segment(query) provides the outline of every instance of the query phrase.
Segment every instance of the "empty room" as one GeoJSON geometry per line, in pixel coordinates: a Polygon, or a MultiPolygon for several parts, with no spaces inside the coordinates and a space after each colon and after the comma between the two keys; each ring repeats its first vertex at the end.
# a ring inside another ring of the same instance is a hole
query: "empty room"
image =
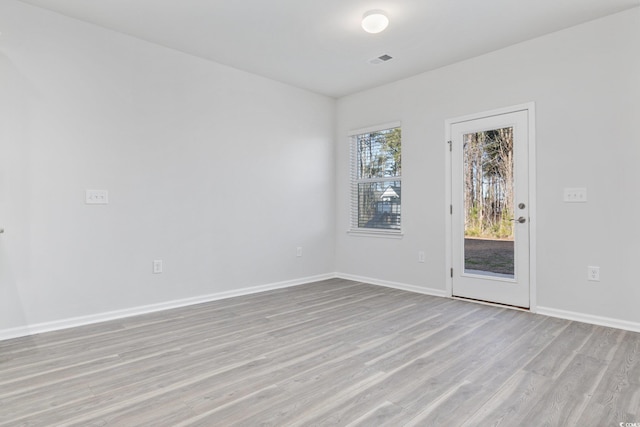
{"type": "Polygon", "coordinates": [[[0,426],[640,426],[640,285],[633,268],[639,259],[640,163],[640,0],[410,0],[404,1],[0,0],[0,426]]]}

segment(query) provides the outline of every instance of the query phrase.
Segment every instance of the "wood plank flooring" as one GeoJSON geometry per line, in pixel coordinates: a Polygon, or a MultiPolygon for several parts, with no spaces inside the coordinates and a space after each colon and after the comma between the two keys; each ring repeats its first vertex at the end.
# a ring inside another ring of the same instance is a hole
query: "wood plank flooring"
{"type": "Polygon", "coordinates": [[[622,423],[640,423],[640,334],[461,301],[428,296],[336,279],[322,282],[61,331],[0,342],[0,426],[462,426],[618,426],[622,423]]]}

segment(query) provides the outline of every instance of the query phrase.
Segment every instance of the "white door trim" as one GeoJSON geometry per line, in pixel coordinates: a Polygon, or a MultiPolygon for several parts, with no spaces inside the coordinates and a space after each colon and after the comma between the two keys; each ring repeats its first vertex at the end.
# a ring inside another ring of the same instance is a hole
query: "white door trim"
{"type": "Polygon", "coordinates": [[[529,241],[530,247],[529,255],[530,261],[529,276],[530,304],[529,312],[537,312],[537,267],[537,213],[536,209],[537,201],[536,184],[537,180],[536,175],[535,103],[532,102],[458,117],[445,120],[445,142],[444,146],[445,154],[445,225],[446,229],[445,252],[445,266],[446,296],[453,297],[453,281],[450,273],[453,264],[452,251],[453,240],[452,235],[452,220],[450,209],[452,202],[452,171],[450,146],[451,136],[451,128],[453,124],[473,120],[520,111],[527,111],[528,123],[528,153],[529,175],[529,227],[530,237],[529,241]]]}

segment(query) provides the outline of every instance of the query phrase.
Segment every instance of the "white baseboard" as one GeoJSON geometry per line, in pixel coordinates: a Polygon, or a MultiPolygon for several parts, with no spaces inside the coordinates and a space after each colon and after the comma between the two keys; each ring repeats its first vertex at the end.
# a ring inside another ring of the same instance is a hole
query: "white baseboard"
{"type": "MultiPolygon", "coordinates": [[[[15,338],[114,320],[166,310],[251,294],[297,286],[329,279],[338,278],[428,295],[440,297],[447,297],[445,290],[417,286],[342,273],[329,273],[320,275],[229,291],[125,309],[37,324],[0,330],[0,341],[15,338]]],[[[538,306],[535,313],[570,320],[636,332],[640,332],[640,323],[538,306]]]]}
{"type": "Polygon", "coordinates": [[[538,306],[536,312],[538,314],[586,323],[636,332],[640,332],[640,323],[605,317],[586,314],[538,306]]]}
{"type": "Polygon", "coordinates": [[[382,280],[366,277],[342,273],[335,273],[336,278],[355,281],[380,286],[402,290],[417,293],[434,296],[443,297],[447,296],[445,290],[429,288],[382,280]]]}
{"type": "Polygon", "coordinates": [[[0,330],[0,341],[15,338],[92,324],[150,313],[193,305],[240,296],[307,284],[338,277],[334,274],[325,274],[252,287],[189,298],[107,312],[97,314],[41,323],[20,327],[0,330]]]}

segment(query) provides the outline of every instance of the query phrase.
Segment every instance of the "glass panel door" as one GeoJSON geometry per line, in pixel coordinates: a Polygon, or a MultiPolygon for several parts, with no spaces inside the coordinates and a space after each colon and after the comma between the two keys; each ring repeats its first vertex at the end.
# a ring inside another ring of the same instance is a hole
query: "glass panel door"
{"type": "Polygon", "coordinates": [[[452,144],[451,159],[452,295],[456,296],[529,308],[529,251],[528,190],[528,110],[520,110],[511,112],[455,122],[450,125],[452,144]]]}

